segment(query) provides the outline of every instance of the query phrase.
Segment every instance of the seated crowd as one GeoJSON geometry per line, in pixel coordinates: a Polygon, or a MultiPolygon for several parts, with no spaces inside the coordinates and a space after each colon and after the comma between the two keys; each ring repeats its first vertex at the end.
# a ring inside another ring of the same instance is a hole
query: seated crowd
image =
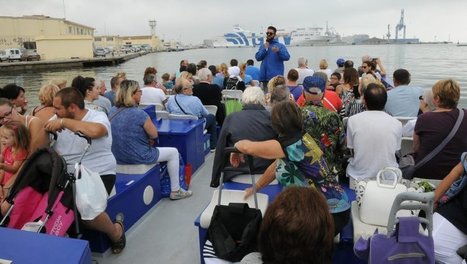
{"type": "MultiPolygon", "coordinates": [[[[254,174],[263,174],[256,183],[256,189],[260,190],[275,179],[286,188],[269,207],[263,221],[259,238],[259,253],[248,258],[261,258],[264,263],[282,263],[286,259],[319,258],[328,263],[332,254],[332,239],[348,223],[350,216],[350,201],[343,186],[348,184],[351,190],[358,182],[374,179],[379,170],[388,167],[398,167],[403,136],[413,140],[412,152],[416,164],[436,148],[451,131],[462,109],[458,108],[461,88],[455,80],[450,79],[437,81],[430,90],[424,91],[419,87],[410,85],[411,75],[405,68],[394,71],[392,85],[380,60],[364,56],[361,67],[356,69],[352,61],[339,58],[336,71],[331,71],[326,60],[321,60],[317,71],[308,68],[308,61],[300,56],[297,67],[289,70],[286,77],[280,75],[272,77],[265,87],[259,87],[259,69],[254,66],[253,59],[239,65],[237,59],[231,59],[229,68],[225,62],[217,66],[200,61],[198,65],[181,60],[179,71],[174,74],[163,73],[162,83],[157,81],[157,70],[153,67],[146,68],[142,79],[143,87],[135,80],[128,80],[123,72],[110,79],[110,90],[106,91],[104,82],[96,78],[78,76],[74,78],[70,88],[54,79],[39,90],[39,105],[28,115],[25,89],[15,84],[8,84],[0,90],[0,134],[2,141],[0,172],[2,215],[9,207],[4,200],[23,162],[36,150],[49,144],[48,132],[57,132],[58,136],[54,148],[70,164],[74,164],[84,147],[85,141],[73,133],[78,131],[94,140],[82,163],[100,175],[109,194],[115,183],[117,164],[152,164],[166,161],[171,187],[170,199],[175,200],[191,197],[192,192],[181,188],[179,182],[179,151],[172,147],[159,147],[154,143],[158,136],[157,128],[148,114],[138,105],[160,105],[171,114],[193,116],[204,121],[204,127],[210,135],[210,148],[215,153],[210,186],[218,187],[223,166],[229,162],[235,166],[245,166],[242,154],[234,154],[226,159],[224,148],[234,146],[242,153],[254,156],[254,174]],[[241,90],[242,111],[227,113],[222,90],[241,90]],[[305,230],[283,229],[285,225],[295,221],[300,225],[311,225],[305,230]],[[293,241],[302,232],[309,232],[309,239],[293,241]],[[216,105],[217,111],[210,114],[206,105],[216,105]],[[304,252],[304,247],[314,248],[302,256],[295,251],[304,252]],[[413,118],[403,127],[400,118],[413,118]],[[315,213],[322,217],[317,221],[310,221],[315,213]],[[323,232],[312,235],[318,228],[323,232]]],[[[467,244],[467,204],[465,187],[456,198],[439,207],[434,217],[435,233],[435,248],[439,262],[458,263],[459,259],[452,256],[459,247],[467,244]],[[442,242],[455,239],[458,243],[442,242]]],[[[416,170],[415,178],[437,180],[436,201],[440,199],[453,182],[466,172],[465,156],[459,164],[459,158],[467,149],[467,116],[465,116],[456,134],[431,161],[416,170]]],[[[112,242],[112,252],[118,254],[124,249],[126,241],[123,221],[113,222],[104,211],[93,220],[82,221],[87,227],[104,232],[112,242]]],[[[230,171],[224,175],[224,181],[229,181],[237,175],[230,171]]],[[[252,195],[252,188],[245,189],[245,197],[252,195]]]]}

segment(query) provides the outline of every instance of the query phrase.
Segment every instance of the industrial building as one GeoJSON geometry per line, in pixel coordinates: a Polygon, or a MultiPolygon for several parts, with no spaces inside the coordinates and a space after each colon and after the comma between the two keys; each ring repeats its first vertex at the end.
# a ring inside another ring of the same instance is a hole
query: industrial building
{"type": "Polygon", "coordinates": [[[36,49],[43,60],[69,59],[72,58],[93,58],[93,40],[94,28],[59,18],[54,18],[42,15],[34,15],[18,17],[0,16],[0,49],[17,48],[36,49]]]}

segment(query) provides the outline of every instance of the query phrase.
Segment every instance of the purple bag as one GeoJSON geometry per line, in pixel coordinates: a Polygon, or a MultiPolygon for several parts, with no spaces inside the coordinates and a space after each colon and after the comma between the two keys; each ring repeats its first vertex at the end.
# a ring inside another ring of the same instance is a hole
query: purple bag
{"type": "Polygon", "coordinates": [[[420,221],[418,217],[399,217],[399,222],[396,227],[396,229],[391,235],[379,234],[377,232],[367,240],[362,238],[361,238],[355,243],[354,248],[355,255],[361,259],[368,260],[368,263],[415,264],[435,263],[433,238],[419,233],[419,229],[420,221]]]}

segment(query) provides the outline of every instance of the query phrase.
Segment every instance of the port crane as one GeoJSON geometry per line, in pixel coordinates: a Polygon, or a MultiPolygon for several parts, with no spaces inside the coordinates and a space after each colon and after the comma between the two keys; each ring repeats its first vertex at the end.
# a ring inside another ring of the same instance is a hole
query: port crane
{"type": "Polygon", "coordinates": [[[401,12],[401,17],[399,22],[396,26],[395,31],[395,40],[399,39],[398,38],[399,31],[403,30],[403,39],[406,39],[406,25],[404,23],[404,9],[402,9],[401,12]]]}

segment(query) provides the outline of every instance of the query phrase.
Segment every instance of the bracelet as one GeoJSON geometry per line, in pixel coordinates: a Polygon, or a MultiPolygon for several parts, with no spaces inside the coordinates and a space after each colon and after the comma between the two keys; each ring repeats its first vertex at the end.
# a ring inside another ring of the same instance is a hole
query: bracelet
{"type": "Polygon", "coordinates": [[[60,119],[60,123],[62,130],[64,127],[63,118],[60,119]]]}

